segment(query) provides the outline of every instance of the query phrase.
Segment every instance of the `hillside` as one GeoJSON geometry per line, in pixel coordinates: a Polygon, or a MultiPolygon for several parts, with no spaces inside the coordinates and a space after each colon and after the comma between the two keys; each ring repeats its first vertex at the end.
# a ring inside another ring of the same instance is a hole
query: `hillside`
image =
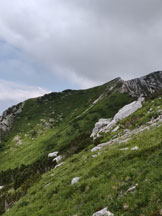
{"type": "Polygon", "coordinates": [[[162,159],[162,139],[161,135],[162,129],[162,102],[161,98],[162,88],[162,72],[159,71],[144,77],[128,81],[124,81],[119,78],[100,86],[85,90],[68,90],[58,93],[52,93],[35,99],[31,99],[8,109],[0,119],[0,214],[8,216],[42,216],[46,215],[53,216],[68,216],[129,215],[140,215],[157,216],[162,214],[162,185],[161,181],[162,159]]]}

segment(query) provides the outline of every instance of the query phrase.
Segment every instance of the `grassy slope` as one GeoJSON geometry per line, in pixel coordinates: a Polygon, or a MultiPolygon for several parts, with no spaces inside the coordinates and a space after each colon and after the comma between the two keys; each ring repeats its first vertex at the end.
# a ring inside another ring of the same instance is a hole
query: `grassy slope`
{"type": "MultiPolygon", "coordinates": [[[[151,215],[158,216],[162,205],[162,185],[161,181],[162,177],[162,140],[161,136],[162,126],[144,132],[135,136],[127,143],[120,145],[118,143],[103,149],[101,154],[97,158],[92,158],[92,154],[89,149],[93,147],[92,141],[87,138],[91,132],[95,122],[102,117],[111,117],[123,106],[133,99],[113,91],[108,93],[108,89],[113,83],[96,88],[84,91],[75,91],[70,94],[64,93],[43,98],[43,101],[29,100],[26,104],[23,112],[17,121],[9,138],[6,142],[6,147],[0,156],[0,169],[5,170],[16,167],[23,163],[26,164],[31,164],[36,161],[49,152],[57,149],[68,156],[63,165],[44,174],[38,179],[30,185],[26,195],[17,202],[14,207],[4,214],[7,216],[42,216],[46,215],[51,216],[90,216],[98,210],[107,206],[116,215],[132,216],[137,215],[151,215]],[[58,120],[51,129],[44,130],[42,135],[38,135],[40,119],[48,119],[52,117],[58,120]],[[105,96],[96,105],[84,113],[84,111],[92,105],[93,101],[99,97],[104,92],[105,96]],[[23,142],[19,147],[15,146],[13,139],[19,133],[23,142]],[[120,148],[127,147],[133,147],[139,145],[139,151],[121,151],[120,148]],[[80,180],[75,186],[70,184],[72,177],[81,176],[80,180]],[[128,194],[127,190],[136,184],[138,184],[137,188],[128,194]],[[60,113],[63,117],[63,121],[60,120],[60,113]],[[127,210],[122,206],[128,206],[127,210]],[[56,113],[52,114],[53,110],[56,113]]],[[[147,101],[143,108],[121,122],[119,132],[126,128],[132,129],[145,123],[153,117],[157,117],[157,112],[162,106],[161,98],[158,98],[153,101],[147,101]]],[[[12,183],[1,190],[6,194],[17,194],[23,192],[24,185],[20,185],[19,188],[14,188],[12,183]]],[[[116,133],[103,135],[100,141],[106,141],[117,135],[118,131],[116,133]]]]}
{"type": "Polygon", "coordinates": [[[42,174],[52,168],[55,164],[51,163],[47,156],[48,153],[54,151],[59,151],[59,154],[63,154],[67,158],[75,153],[78,153],[92,144],[92,139],[89,138],[96,121],[101,117],[108,118],[113,117],[118,110],[133,99],[131,97],[125,94],[120,94],[119,89],[122,83],[117,79],[98,87],[86,90],[81,90],[77,91],[67,90],[61,93],[53,93],[37,99],[31,99],[25,102],[25,105],[22,113],[15,120],[13,128],[8,137],[5,138],[4,143],[4,148],[2,152],[0,152],[0,184],[5,186],[3,190],[0,190],[0,214],[4,213],[4,207],[5,199],[9,204],[10,209],[15,202],[25,195],[28,189],[39,180],[42,174]],[[92,103],[101,96],[102,94],[102,99],[95,104],[92,103]]]}
{"type": "MultiPolygon", "coordinates": [[[[52,170],[41,177],[40,181],[33,185],[28,191],[26,196],[16,203],[17,204],[4,215],[6,216],[29,216],[42,216],[46,215],[51,216],[69,216],[73,215],[82,216],[91,216],[94,212],[107,206],[109,210],[115,214],[115,216],[137,216],[141,215],[150,216],[158,216],[160,215],[159,211],[162,205],[162,135],[161,137],[162,125],[143,132],[132,137],[130,141],[121,145],[117,143],[111,146],[105,147],[96,158],[92,158],[92,154],[89,147],[79,153],[68,158],[62,166],[52,170]],[[133,147],[135,146],[139,146],[139,151],[133,151],[129,150],[125,151],[121,151],[120,148],[127,147],[133,147]],[[80,181],[74,185],[70,184],[73,177],[77,177],[77,176],[81,177],[80,181]],[[137,184],[139,185],[131,192],[127,192],[128,189],[137,184]]],[[[140,126],[142,121],[145,122],[149,121],[153,116],[156,117],[155,112],[162,108],[162,104],[161,98],[145,103],[144,107],[120,123],[125,127],[133,129],[128,122],[133,121],[134,127],[140,126]]],[[[106,136],[102,138],[106,142],[106,136]]],[[[110,138],[108,135],[107,140],[110,138]]]]}
{"type": "Polygon", "coordinates": [[[115,80],[109,83],[92,89],[76,91],[67,91],[60,93],[54,93],[45,96],[40,99],[31,99],[26,102],[22,113],[18,117],[11,132],[9,137],[6,141],[4,150],[0,154],[0,170],[6,170],[10,168],[14,168],[23,164],[30,164],[52,151],[57,151],[65,153],[69,155],[75,152],[78,152],[88,146],[90,141],[89,136],[96,121],[102,117],[113,117],[116,112],[123,106],[133,100],[128,96],[116,92],[116,88],[109,92],[110,87],[115,84],[120,85],[115,80]],[[93,103],[102,93],[104,96],[98,103],[91,107],[93,103]],[[17,134],[20,137],[22,144],[18,145],[14,138],[17,134]],[[49,124],[49,119],[54,118],[54,122],[49,124]],[[41,118],[46,122],[41,122],[41,118]]]}

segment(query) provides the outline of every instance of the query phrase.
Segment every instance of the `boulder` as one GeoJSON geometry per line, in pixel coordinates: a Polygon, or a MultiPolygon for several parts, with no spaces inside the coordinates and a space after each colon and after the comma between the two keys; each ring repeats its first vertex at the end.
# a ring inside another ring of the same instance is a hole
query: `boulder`
{"type": "Polygon", "coordinates": [[[143,97],[139,97],[139,98],[138,100],[133,102],[129,104],[124,106],[124,107],[120,109],[118,113],[114,116],[114,119],[117,123],[120,119],[121,120],[127,117],[136,111],[140,108],[142,107],[142,103],[144,100],[144,98],[143,97]]]}
{"type": "Polygon", "coordinates": [[[49,159],[51,157],[56,157],[58,155],[58,151],[54,151],[56,152],[49,153],[48,155],[49,159]]]}
{"type": "MultiPolygon", "coordinates": [[[[126,105],[117,112],[113,119],[101,119],[96,123],[91,135],[94,139],[98,137],[99,137],[101,132],[109,132],[112,128],[114,126],[121,120],[127,117],[136,111],[140,108],[142,107],[142,103],[144,100],[144,98],[143,97],[139,97],[138,100],[126,105]]],[[[119,125],[112,130],[113,133],[119,129],[119,125]]]]}
{"type": "Polygon", "coordinates": [[[62,166],[64,163],[64,162],[61,163],[55,166],[55,168],[62,166]]]}
{"type": "Polygon", "coordinates": [[[53,159],[53,163],[55,160],[57,163],[63,159],[64,158],[60,155],[61,156],[57,156],[57,157],[53,159]]]}
{"type": "Polygon", "coordinates": [[[136,189],[136,187],[139,185],[137,184],[133,186],[128,189],[127,192],[131,192],[136,189]]]}
{"type": "Polygon", "coordinates": [[[72,185],[77,183],[81,177],[76,177],[72,179],[71,184],[72,185]]]}
{"type": "Polygon", "coordinates": [[[91,152],[95,152],[101,149],[103,147],[97,146],[93,148],[92,147],[91,152]]]}
{"type": "Polygon", "coordinates": [[[114,214],[107,210],[107,207],[93,214],[92,216],[114,216],[114,214]]]}
{"type": "Polygon", "coordinates": [[[138,146],[134,146],[136,147],[131,148],[131,150],[136,151],[140,148],[138,146]]]}
{"type": "Polygon", "coordinates": [[[111,119],[99,119],[98,123],[97,121],[91,135],[91,137],[96,137],[100,131],[101,129],[102,128],[108,125],[111,121],[111,119]]]}

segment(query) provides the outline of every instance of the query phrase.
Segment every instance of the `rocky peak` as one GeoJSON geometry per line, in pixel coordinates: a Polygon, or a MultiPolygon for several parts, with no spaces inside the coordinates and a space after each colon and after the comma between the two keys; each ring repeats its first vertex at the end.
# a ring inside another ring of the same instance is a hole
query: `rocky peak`
{"type": "Polygon", "coordinates": [[[131,96],[136,97],[142,96],[146,97],[151,94],[153,93],[157,93],[161,91],[162,91],[162,71],[156,71],[158,72],[154,72],[140,78],[133,79],[128,81],[124,81],[122,87],[122,92],[125,93],[129,93],[131,96]]]}

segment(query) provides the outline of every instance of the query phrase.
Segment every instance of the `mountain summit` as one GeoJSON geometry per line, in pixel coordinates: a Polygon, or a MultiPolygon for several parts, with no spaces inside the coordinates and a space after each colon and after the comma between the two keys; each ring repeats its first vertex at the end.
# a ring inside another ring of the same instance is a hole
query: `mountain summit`
{"type": "Polygon", "coordinates": [[[156,216],[161,215],[162,195],[161,171],[162,167],[162,141],[161,137],[162,125],[162,70],[143,77],[127,81],[117,78],[103,85],[85,90],[66,90],[62,92],[54,92],[41,97],[27,100],[6,110],[0,118],[0,215],[9,216],[45,216],[80,216],[115,215],[138,216],[136,215],[156,216]]]}
{"type": "Polygon", "coordinates": [[[151,74],[138,78],[127,81],[124,81],[124,83],[122,87],[123,88],[123,92],[127,92],[134,97],[145,96],[145,97],[151,94],[156,93],[157,93],[162,90],[162,71],[156,71],[158,72],[149,73],[151,74]]]}

